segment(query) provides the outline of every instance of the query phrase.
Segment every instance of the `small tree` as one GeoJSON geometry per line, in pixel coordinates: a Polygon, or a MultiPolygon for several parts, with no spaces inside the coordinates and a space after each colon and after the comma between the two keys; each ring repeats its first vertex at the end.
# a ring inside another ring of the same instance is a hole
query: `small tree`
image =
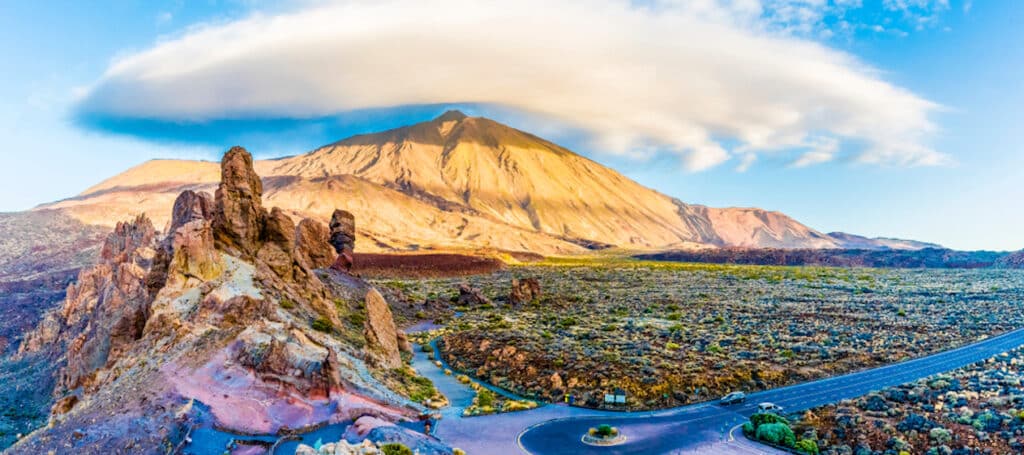
{"type": "Polygon", "coordinates": [[[616,429],[610,425],[606,424],[601,424],[596,428],[595,435],[604,438],[614,436],[618,433],[616,429]]]}

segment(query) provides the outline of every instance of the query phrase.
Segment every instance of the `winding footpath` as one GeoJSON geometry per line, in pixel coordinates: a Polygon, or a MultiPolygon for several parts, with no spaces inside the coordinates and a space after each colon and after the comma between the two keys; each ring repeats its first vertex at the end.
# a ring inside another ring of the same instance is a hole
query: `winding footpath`
{"type": "Polygon", "coordinates": [[[414,362],[420,373],[434,381],[439,390],[449,396],[453,405],[441,412],[444,417],[437,426],[434,434],[447,444],[464,449],[470,454],[507,455],[674,454],[693,453],[726,454],[782,453],[745,440],[737,427],[753,414],[758,403],[768,401],[782,406],[788,411],[799,411],[860,396],[873,391],[956,369],[1024,345],[1024,328],[958,348],[924,357],[849,374],[750,394],[746,403],[732,406],[704,403],[657,411],[629,413],[591,410],[560,405],[547,405],[530,411],[465,418],[461,416],[462,409],[472,401],[473,392],[418,353],[414,362]],[[588,429],[603,423],[615,426],[628,438],[624,444],[611,447],[596,447],[584,444],[580,438],[588,429]]]}

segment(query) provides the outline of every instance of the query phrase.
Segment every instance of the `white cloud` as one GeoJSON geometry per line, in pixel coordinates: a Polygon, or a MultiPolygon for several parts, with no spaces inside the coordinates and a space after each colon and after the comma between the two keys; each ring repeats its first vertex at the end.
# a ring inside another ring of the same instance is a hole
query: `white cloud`
{"type": "MultiPolygon", "coordinates": [[[[590,132],[602,150],[631,155],[652,149],[678,154],[686,167],[694,171],[715,167],[740,152],[750,164],[758,152],[817,151],[807,164],[826,160],[817,142],[822,136],[866,145],[852,157],[866,163],[935,164],[948,159],[923,141],[935,128],[928,115],[938,106],[881,78],[879,72],[850,55],[793,34],[756,0],[661,2],[641,8],[626,0],[550,2],[525,0],[515,2],[384,0],[355,0],[338,3],[314,3],[295,11],[191,28],[184,35],[116,60],[81,102],[82,112],[119,117],[189,121],[247,117],[314,117],[357,109],[415,104],[456,103],[494,103],[554,118],[590,132]],[[737,145],[728,151],[722,141],[737,145]]],[[[813,10],[785,12],[785,24],[814,21],[813,10]]]]}
{"type": "Polygon", "coordinates": [[[809,149],[801,154],[792,164],[793,167],[805,167],[816,164],[825,163],[834,159],[839,149],[839,142],[835,138],[829,137],[822,137],[811,140],[807,145],[809,149]]]}

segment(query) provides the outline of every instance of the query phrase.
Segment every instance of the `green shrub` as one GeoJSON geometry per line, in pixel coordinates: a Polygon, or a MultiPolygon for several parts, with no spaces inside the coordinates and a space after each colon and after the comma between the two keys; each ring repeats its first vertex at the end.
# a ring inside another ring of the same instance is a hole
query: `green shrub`
{"type": "Polygon", "coordinates": [[[404,445],[399,443],[389,443],[381,446],[381,452],[385,455],[414,455],[411,449],[404,445]]]}
{"type": "Polygon", "coordinates": [[[816,441],[809,439],[801,439],[795,444],[794,449],[803,453],[810,455],[815,455],[819,454],[819,449],[816,441]]]}
{"type": "Polygon", "coordinates": [[[324,317],[320,317],[313,321],[312,325],[311,325],[313,329],[322,332],[329,332],[333,331],[334,327],[328,319],[324,317]]]}
{"type": "Polygon", "coordinates": [[[946,444],[952,440],[952,436],[949,430],[942,428],[932,428],[929,433],[930,438],[938,444],[946,444]]]}
{"type": "Polygon", "coordinates": [[[491,391],[487,389],[483,389],[478,393],[477,398],[477,402],[478,406],[483,407],[488,407],[493,406],[495,398],[495,394],[491,391]]]}
{"type": "Polygon", "coordinates": [[[795,435],[791,428],[787,425],[782,423],[767,423],[757,427],[756,432],[756,438],[764,441],[789,447],[794,447],[796,440],[795,435]]]}
{"type": "Polygon", "coordinates": [[[350,323],[355,326],[364,326],[366,319],[366,315],[361,311],[355,311],[348,314],[347,318],[350,323]]]}
{"type": "Polygon", "coordinates": [[[288,299],[284,298],[283,298],[279,301],[279,305],[283,308],[287,310],[295,308],[295,303],[288,299]]]}
{"type": "Polygon", "coordinates": [[[607,438],[615,435],[619,432],[615,428],[610,425],[606,424],[601,424],[596,428],[595,435],[601,437],[607,438]]]}
{"type": "Polygon", "coordinates": [[[753,436],[755,431],[755,427],[753,423],[749,422],[745,422],[742,427],[742,430],[744,434],[751,436],[753,436]]]}
{"type": "Polygon", "coordinates": [[[751,416],[750,419],[755,429],[763,425],[767,424],[778,423],[783,424],[788,426],[789,424],[788,420],[783,417],[774,414],[768,413],[758,413],[751,416]]]}

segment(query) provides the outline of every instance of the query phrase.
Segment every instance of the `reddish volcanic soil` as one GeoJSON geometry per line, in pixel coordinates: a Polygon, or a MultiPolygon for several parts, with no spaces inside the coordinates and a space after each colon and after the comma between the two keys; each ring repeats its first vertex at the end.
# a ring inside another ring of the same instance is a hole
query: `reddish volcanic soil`
{"type": "Polygon", "coordinates": [[[506,265],[501,261],[494,258],[455,254],[434,253],[430,254],[385,254],[357,253],[354,257],[354,264],[353,273],[366,277],[409,278],[431,278],[472,275],[490,273],[503,269],[506,265]]]}

